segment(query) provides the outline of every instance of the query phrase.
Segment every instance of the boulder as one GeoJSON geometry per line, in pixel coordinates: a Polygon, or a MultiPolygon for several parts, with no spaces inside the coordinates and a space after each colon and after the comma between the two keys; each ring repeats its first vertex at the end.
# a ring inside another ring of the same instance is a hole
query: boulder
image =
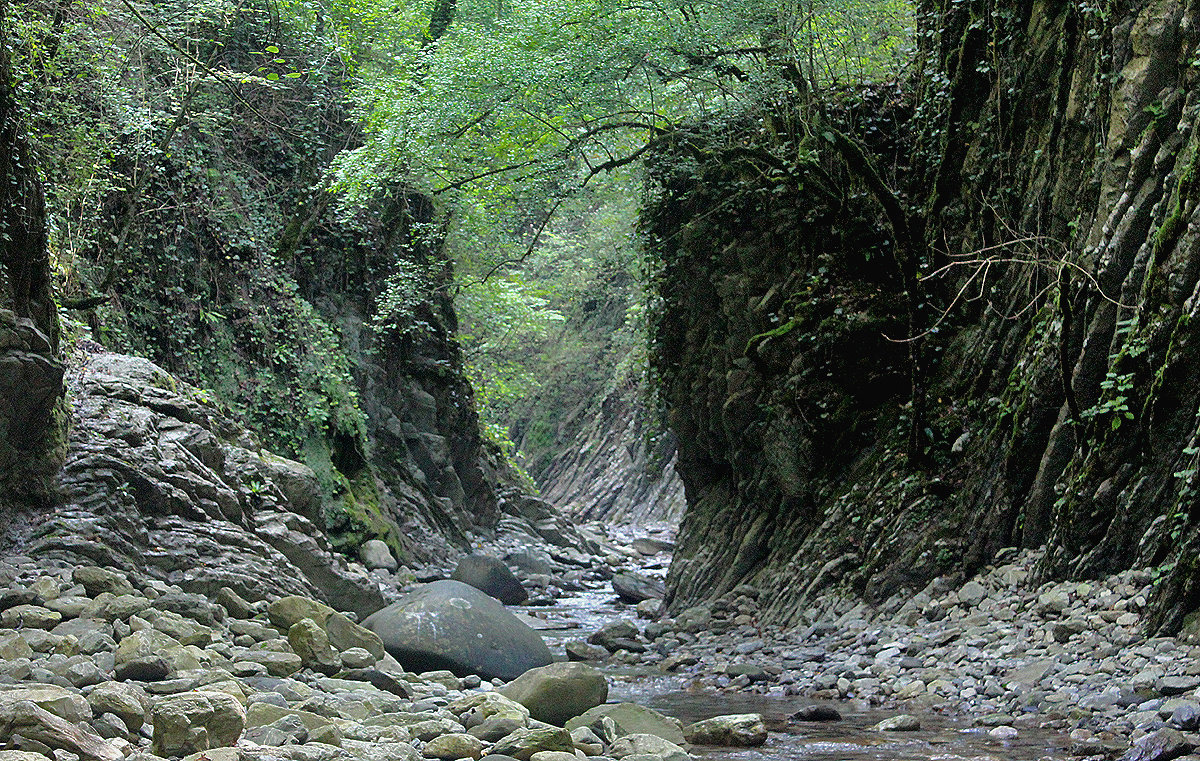
{"type": "Polygon", "coordinates": [[[646,537],[642,537],[633,540],[631,544],[632,548],[640,554],[647,556],[653,556],[661,552],[673,552],[675,548],[675,543],[667,540],[658,539],[646,537]]]}
{"type": "Polygon", "coordinates": [[[399,564],[386,543],[378,539],[371,539],[363,543],[359,548],[358,555],[363,564],[370,570],[380,569],[394,572],[398,570],[399,564]]]}
{"type": "Polygon", "coordinates": [[[1142,737],[1135,741],[1129,749],[1118,761],[1170,761],[1190,753],[1196,747],[1185,735],[1178,731],[1170,728],[1161,728],[1142,737]]]}
{"type": "Polygon", "coordinates": [[[533,754],[542,751],[561,751],[570,753],[574,751],[574,743],[569,732],[564,729],[552,727],[519,728],[497,742],[492,749],[491,753],[510,756],[521,761],[529,761],[533,754]]]}
{"type": "Polygon", "coordinates": [[[621,649],[634,649],[629,647],[630,643],[634,643],[639,634],[636,624],[630,621],[617,619],[606,623],[598,630],[588,637],[587,642],[591,644],[602,646],[611,652],[621,649]]]}
{"type": "Polygon", "coordinates": [[[146,721],[151,702],[149,697],[142,688],[132,684],[117,682],[106,682],[96,686],[87,696],[87,702],[95,715],[110,714],[118,716],[130,732],[138,732],[146,721]]]}
{"type": "Polygon", "coordinates": [[[641,734],[635,733],[618,738],[612,745],[610,752],[614,758],[621,759],[636,756],[640,757],[649,756],[657,758],[663,761],[691,761],[691,757],[680,745],[669,741],[653,734],[641,734]]]}
{"type": "Polygon", "coordinates": [[[664,582],[638,574],[630,573],[619,573],[614,576],[611,583],[615,592],[623,601],[636,604],[648,600],[662,600],[665,596],[666,591],[664,582]]]}
{"type": "Polygon", "coordinates": [[[328,675],[332,675],[341,669],[341,660],[337,651],[333,648],[325,631],[313,619],[305,618],[292,625],[288,632],[288,641],[294,653],[299,656],[304,666],[328,675]]]}
{"type": "Polygon", "coordinates": [[[889,718],[879,722],[871,728],[876,731],[918,731],[921,725],[919,719],[913,715],[901,714],[889,718]]]}
{"type": "Polygon", "coordinates": [[[338,650],[343,652],[353,648],[362,648],[372,655],[377,662],[385,656],[385,650],[379,636],[350,619],[342,613],[334,612],[325,620],[324,627],[331,645],[338,650]]]}
{"type": "Polygon", "coordinates": [[[497,601],[472,586],[453,580],[442,580],[423,585],[400,600],[367,618],[362,624],[380,637],[387,652],[408,670],[419,672],[446,668],[459,676],[476,674],[484,678],[514,679],[530,669],[552,663],[550,652],[537,632],[521,623],[497,601]]]}
{"type": "Polygon", "coordinates": [[[481,740],[469,734],[457,733],[450,733],[434,738],[427,743],[423,750],[423,756],[439,759],[443,761],[456,761],[460,759],[478,759],[482,756],[483,746],[481,740]]]}
{"type": "Polygon", "coordinates": [[[42,709],[66,721],[78,723],[91,718],[92,711],[86,699],[75,691],[55,685],[47,684],[28,684],[0,691],[0,710],[19,702],[30,702],[42,709]]]}
{"type": "Polygon", "coordinates": [[[324,604],[298,595],[289,595],[274,601],[268,606],[268,616],[271,624],[286,632],[296,623],[305,618],[313,619],[318,625],[324,626],[326,621],[335,610],[324,604]]]}
{"type": "Polygon", "coordinates": [[[529,670],[500,690],[501,694],[526,707],[533,719],[561,726],[571,719],[594,707],[604,704],[608,696],[608,684],[602,673],[591,667],[577,662],[559,662],[529,670]]]}
{"type": "Polygon", "coordinates": [[[477,555],[469,555],[462,559],[452,574],[451,579],[465,583],[485,593],[507,605],[516,605],[528,600],[528,593],[503,561],[492,557],[477,555]]]}
{"type": "Polygon", "coordinates": [[[236,744],[246,726],[246,712],[236,698],[223,692],[193,691],[164,697],[157,702],[152,712],[153,734],[153,752],[162,756],[180,756],[214,748],[229,747],[236,744]]]}
{"type": "Polygon", "coordinates": [[[761,714],[738,714],[719,716],[693,723],[684,729],[684,735],[689,743],[704,745],[743,747],[757,747],[765,744],[768,734],[763,718],[761,714]]]}
{"type": "Polygon", "coordinates": [[[51,749],[60,749],[74,754],[84,761],[123,761],[124,755],[117,747],[107,742],[82,724],[75,724],[53,714],[30,701],[26,700],[0,704],[0,745],[6,745],[16,736],[42,744],[51,749]]]}
{"type": "Polygon", "coordinates": [[[582,727],[592,727],[603,722],[606,718],[612,721],[618,736],[634,734],[652,734],[680,746],[686,742],[682,729],[682,723],[676,719],[664,715],[646,707],[632,703],[620,703],[597,706],[570,720],[565,725],[569,731],[582,727]]]}
{"type": "Polygon", "coordinates": [[[831,706],[825,705],[808,705],[789,715],[788,719],[792,721],[809,722],[840,721],[842,718],[841,713],[831,706]]]}

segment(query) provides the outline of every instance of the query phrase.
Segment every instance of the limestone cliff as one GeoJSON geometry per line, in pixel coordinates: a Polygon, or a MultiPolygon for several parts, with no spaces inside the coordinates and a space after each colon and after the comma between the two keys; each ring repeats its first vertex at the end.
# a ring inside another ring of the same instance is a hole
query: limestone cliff
{"type": "Polygon", "coordinates": [[[918,75],[903,91],[845,95],[820,109],[831,128],[823,134],[783,135],[779,110],[684,137],[657,165],[657,195],[646,216],[650,245],[661,261],[663,306],[655,346],[690,504],[669,582],[675,608],[755,579],[773,591],[766,616],[785,621],[806,618],[805,603],[829,588],[877,602],[912,594],[935,576],[978,568],[1005,545],[1048,546],[1039,572],[1047,577],[1099,575],[1132,566],[1156,568],[1155,627],[1176,630],[1200,603],[1195,496],[1200,391],[1193,381],[1198,281],[1195,170],[1200,157],[1196,76],[1197,9],[1190,3],[1154,0],[1096,7],[1035,2],[996,7],[976,2],[928,2],[918,75]]]}

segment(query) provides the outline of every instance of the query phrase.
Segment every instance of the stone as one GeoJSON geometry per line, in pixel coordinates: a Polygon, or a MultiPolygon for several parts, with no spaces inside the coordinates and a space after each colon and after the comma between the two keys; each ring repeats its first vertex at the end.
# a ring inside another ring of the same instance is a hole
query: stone
{"type": "Polygon", "coordinates": [[[790,721],[811,722],[840,721],[842,718],[841,713],[831,706],[825,705],[812,705],[804,707],[793,713],[788,717],[790,721]]]}
{"type": "MultiPolygon", "coordinates": [[[[598,706],[570,720],[565,725],[568,730],[573,730],[579,727],[594,727],[606,719],[611,721],[618,735],[639,734],[652,734],[678,745],[685,743],[681,722],[651,709],[637,704],[625,702],[598,706]]],[[[603,733],[598,732],[599,736],[604,737],[603,733]]]]}
{"type": "Polygon", "coordinates": [[[422,752],[424,756],[431,758],[442,759],[442,761],[455,761],[459,759],[478,759],[482,756],[483,744],[480,739],[470,734],[452,733],[439,736],[429,741],[425,746],[422,752]]]}
{"type": "Polygon", "coordinates": [[[8,608],[0,613],[0,626],[13,629],[22,628],[29,628],[49,630],[53,628],[62,621],[62,614],[38,605],[24,604],[8,608]]]}
{"type": "Polygon", "coordinates": [[[565,653],[570,661],[590,661],[603,660],[609,656],[608,650],[602,647],[579,641],[568,641],[564,646],[565,653]]]}
{"type": "Polygon", "coordinates": [[[894,732],[911,731],[918,731],[921,725],[919,719],[914,716],[905,714],[901,714],[889,718],[879,722],[871,728],[875,731],[890,731],[894,732]]]}
{"type": "Polygon", "coordinates": [[[1168,696],[1181,695],[1192,691],[1200,687],[1200,677],[1194,676],[1164,676],[1156,681],[1155,688],[1160,694],[1168,696]]]}
{"type": "Polygon", "coordinates": [[[111,570],[94,566],[84,566],[73,569],[72,578],[75,583],[83,586],[88,596],[94,598],[103,593],[110,593],[115,595],[130,594],[136,591],[125,575],[111,570]]]}
{"type": "Polygon", "coordinates": [[[519,728],[493,745],[492,753],[510,756],[521,761],[529,761],[534,753],[541,751],[551,751],[574,752],[574,744],[570,734],[566,729],[551,727],[519,728]]]}
{"type": "Polygon", "coordinates": [[[228,747],[236,744],[246,726],[247,714],[241,703],[232,696],[222,692],[194,691],[164,697],[155,704],[152,714],[153,733],[152,744],[154,753],[164,756],[179,756],[215,748],[228,747]]]}
{"type": "Polygon", "coordinates": [[[213,626],[224,619],[225,613],[223,608],[210,602],[205,596],[199,594],[173,591],[159,596],[152,603],[152,607],[159,610],[172,612],[204,626],[213,626]]]}
{"type": "Polygon", "coordinates": [[[223,586],[218,591],[215,597],[217,604],[224,608],[226,612],[230,617],[241,620],[253,618],[256,612],[254,605],[250,603],[229,587],[223,586]]]}
{"type": "Polygon", "coordinates": [[[382,569],[393,573],[398,570],[399,564],[386,543],[378,539],[370,539],[363,543],[359,548],[358,552],[359,558],[368,569],[382,569]]]}
{"type": "Polygon", "coordinates": [[[672,552],[675,548],[675,543],[667,540],[658,539],[646,537],[640,537],[633,540],[631,544],[634,550],[643,555],[648,556],[654,556],[661,552],[672,552]]]}
{"type": "Polygon", "coordinates": [[[451,576],[452,580],[464,582],[507,605],[517,605],[528,600],[528,593],[506,565],[497,558],[479,555],[468,555],[461,560],[451,576]]]}
{"type": "Polygon", "coordinates": [[[530,761],[578,761],[578,757],[574,753],[570,753],[562,751],[539,751],[532,754],[530,761]]]}
{"type": "Polygon", "coordinates": [[[278,652],[267,650],[252,650],[235,656],[235,662],[242,662],[257,663],[265,667],[268,674],[275,677],[288,677],[303,669],[303,660],[297,655],[290,652],[278,652]]]}
{"type": "Polygon", "coordinates": [[[151,704],[150,698],[143,689],[135,685],[118,682],[106,682],[96,686],[87,696],[87,702],[94,715],[111,714],[118,716],[130,732],[138,732],[146,722],[151,704]]]}
{"type": "Polygon", "coordinates": [[[581,663],[559,662],[529,670],[500,690],[501,694],[526,707],[533,719],[558,726],[594,707],[604,704],[608,696],[608,684],[603,674],[597,670],[581,663]]]}
{"type": "Polygon", "coordinates": [[[303,619],[308,618],[313,620],[319,625],[323,627],[328,617],[335,612],[332,608],[314,600],[296,595],[289,595],[276,600],[269,605],[267,610],[270,623],[285,632],[290,630],[291,626],[303,619]]]}
{"type": "Polygon", "coordinates": [[[92,711],[86,699],[77,692],[60,686],[48,684],[31,684],[8,689],[0,689],[0,708],[22,702],[29,702],[46,711],[68,722],[77,723],[86,721],[92,717],[92,711]]]}
{"type": "Polygon", "coordinates": [[[972,580],[963,585],[959,590],[957,594],[958,601],[967,607],[974,607],[987,597],[988,593],[987,588],[977,581],[972,580]]]}
{"type": "Polygon", "coordinates": [[[1170,722],[1172,726],[1184,731],[1194,731],[1200,728],[1200,705],[1192,701],[1187,701],[1174,707],[1170,716],[1170,722]]]}
{"type": "Polygon", "coordinates": [[[1190,753],[1195,747],[1186,736],[1174,729],[1168,728],[1161,728],[1134,741],[1131,747],[1120,757],[1119,761],[1170,761],[1190,753]]]}
{"type": "Polygon", "coordinates": [[[613,576],[611,582],[614,590],[620,599],[629,603],[638,603],[651,600],[662,600],[665,596],[666,591],[664,582],[638,574],[630,573],[620,573],[613,576]]]}
{"type": "Polygon", "coordinates": [[[684,749],[678,744],[671,742],[653,734],[644,734],[634,733],[617,738],[612,745],[610,753],[615,759],[623,759],[635,756],[649,756],[668,761],[691,761],[690,757],[684,749]]]}
{"type": "Polygon", "coordinates": [[[360,647],[353,647],[346,650],[340,654],[342,668],[351,670],[368,669],[375,665],[379,659],[366,650],[360,647]]]}
{"type": "Polygon", "coordinates": [[[485,719],[479,724],[468,729],[468,733],[486,742],[494,743],[506,737],[517,730],[528,726],[526,721],[508,716],[492,716],[485,719]]]}
{"type": "Polygon", "coordinates": [[[341,659],[330,643],[327,633],[313,619],[305,618],[292,625],[288,632],[288,641],[293,651],[301,660],[304,666],[324,674],[332,675],[341,669],[341,659]]]}
{"type": "Polygon", "coordinates": [[[675,619],[675,627],[677,631],[691,633],[699,633],[707,630],[712,619],[712,612],[707,606],[693,606],[682,611],[675,619]]]}
{"type": "Polygon", "coordinates": [[[497,601],[471,586],[454,580],[442,580],[423,585],[400,600],[367,618],[362,624],[379,636],[387,652],[405,668],[417,672],[446,668],[459,676],[478,674],[481,678],[512,680],[531,668],[546,665],[553,661],[550,652],[537,632],[521,623],[497,601]]]}
{"type": "Polygon", "coordinates": [[[60,749],[74,754],[84,761],[123,761],[124,755],[116,746],[106,741],[81,723],[73,723],[50,712],[28,700],[0,703],[0,745],[7,744],[16,736],[39,743],[50,749],[60,749]]]}
{"type": "Polygon", "coordinates": [[[732,714],[714,717],[694,723],[684,728],[684,737],[691,744],[740,747],[758,747],[766,742],[768,734],[762,714],[732,714]]]}
{"type": "Polygon", "coordinates": [[[595,632],[588,637],[588,643],[601,646],[612,652],[621,649],[629,649],[626,644],[633,641],[640,635],[636,624],[627,620],[617,619],[605,623],[595,632]]]}
{"type": "Polygon", "coordinates": [[[352,620],[344,614],[339,612],[334,612],[324,621],[324,628],[329,638],[330,644],[338,650],[343,652],[355,647],[367,650],[377,661],[383,659],[386,653],[383,643],[378,635],[352,620]]]}
{"type": "Polygon", "coordinates": [[[4,632],[0,630],[0,660],[6,660],[10,661],[20,658],[32,658],[34,652],[27,642],[17,633],[13,631],[4,632]]]}
{"type": "Polygon", "coordinates": [[[197,669],[201,664],[193,652],[169,635],[153,629],[143,629],[121,639],[114,655],[114,663],[119,680],[158,681],[173,672],[197,669]]]}

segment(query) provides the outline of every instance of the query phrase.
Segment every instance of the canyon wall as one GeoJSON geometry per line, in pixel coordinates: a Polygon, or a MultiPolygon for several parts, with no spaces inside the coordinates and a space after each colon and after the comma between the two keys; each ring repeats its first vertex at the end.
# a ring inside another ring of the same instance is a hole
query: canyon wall
{"type": "Polygon", "coordinates": [[[880,605],[898,604],[937,576],[970,573],[1007,546],[1046,547],[1039,571],[1045,578],[1093,576],[1133,566],[1155,569],[1154,627],[1175,631],[1200,603],[1196,503],[1198,387],[1194,382],[1200,232],[1196,228],[1197,9],[1192,3],[1154,0],[1097,7],[1044,3],[925,2],[917,76],[902,87],[842,93],[816,109],[825,121],[805,134],[778,104],[683,135],[656,158],[652,199],[644,218],[647,245],[661,266],[654,356],[678,449],[689,504],[668,586],[673,609],[723,593],[744,580],[762,584],[769,619],[799,621],[814,616],[808,604],[828,591],[880,605]]]}

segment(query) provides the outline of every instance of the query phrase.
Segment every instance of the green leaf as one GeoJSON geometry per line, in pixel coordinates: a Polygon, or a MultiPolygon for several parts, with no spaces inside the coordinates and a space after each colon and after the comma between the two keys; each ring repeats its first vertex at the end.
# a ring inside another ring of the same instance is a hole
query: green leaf
{"type": "Polygon", "coordinates": [[[273,72],[266,74],[266,79],[273,82],[279,80],[280,78],[279,74],[273,72]]]}
{"type": "Polygon", "coordinates": [[[280,50],[277,46],[273,45],[265,47],[266,52],[274,54],[279,54],[280,50]]]}

